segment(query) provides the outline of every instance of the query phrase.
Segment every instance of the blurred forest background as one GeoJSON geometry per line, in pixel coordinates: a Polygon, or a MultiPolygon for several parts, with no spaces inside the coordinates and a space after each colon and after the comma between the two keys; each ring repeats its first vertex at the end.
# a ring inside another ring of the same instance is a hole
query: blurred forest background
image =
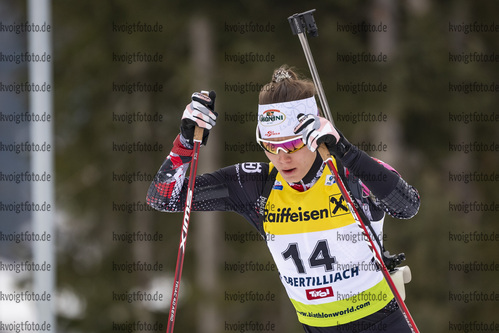
{"type": "MultiPolygon", "coordinates": [[[[499,143],[498,124],[499,90],[463,92],[470,82],[499,85],[499,31],[465,31],[467,26],[499,25],[499,1],[374,0],[370,1],[123,1],[70,1],[52,0],[56,201],[57,205],[57,291],[64,296],[64,306],[57,305],[57,332],[96,332],[127,331],[121,326],[142,321],[166,328],[182,215],[144,210],[145,196],[151,180],[165,158],[179,130],[180,117],[193,91],[216,90],[218,119],[207,146],[202,148],[198,171],[206,172],[241,161],[265,161],[265,156],[254,141],[258,89],[270,80],[273,69],[284,63],[295,67],[305,76],[311,77],[298,38],[292,34],[286,17],[314,8],[320,37],[308,39],[338,128],[353,142],[367,148],[368,153],[394,166],[421,193],[422,203],[418,216],[406,222],[387,217],[385,227],[387,248],[393,253],[405,252],[414,277],[407,287],[407,304],[421,332],[442,332],[471,321],[490,323],[497,318],[498,271],[487,269],[464,271],[462,263],[499,263],[497,241],[455,239],[455,235],[497,232],[498,177],[483,178],[498,174],[499,158],[497,149],[483,149],[499,143]],[[160,270],[126,272],[116,266],[137,261],[163,265],[160,270]],[[118,297],[136,291],[160,294],[162,300],[129,302],[118,297]],[[160,91],[126,93],[118,86],[137,82],[163,87],[160,91]],[[362,82],[387,85],[384,92],[352,92],[344,89],[362,82]],[[157,146],[153,152],[124,152],[117,146],[140,142],[157,146]],[[156,241],[123,241],[117,237],[139,232],[162,237],[156,241]],[[139,52],[156,55],[152,62],[123,61],[123,56],[139,52]],[[139,23],[159,28],[157,32],[126,32],[122,27],[139,23]],[[380,32],[354,31],[362,22],[387,28],[380,32]],[[384,61],[367,62],[350,57],[361,53],[380,56],[384,61]],[[151,121],[123,121],[124,117],[140,114],[157,117],[151,121]],[[485,293],[488,299],[464,299],[471,292],[485,293]],[[368,120],[354,118],[361,112],[382,117],[368,120]],[[478,203],[482,209],[465,210],[467,203],[478,203]],[[464,152],[467,143],[472,143],[471,152],[464,152]],[[123,209],[126,204],[135,204],[130,211],[123,209]],[[259,25],[264,31],[250,31],[259,25]]],[[[255,240],[256,233],[244,219],[234,213],[192,213],[175,329],[184,332],[242,331],[248,321],[261,323],[277,332],[302,332],[275,270],[241,272],[241,266],[273,263],[264,242],[255,240]],[[250,291],[272,296],[268,301],[233,301],[234,297],[250,291]]],[[[0,21],[26,21],[26,5],[21,2],[3,2],[0,21]]],[[[1,257],[19,261],[32,255],[13,242],[2,242],[1,257]]],[[[18,190],[26,197],[26,188],[2,180],[0,194],[3,201],[18,190]]],[[[1,122],[2,141],[14,141],[14,130],[26,133],[26,129],[1,122]]],[[[27,71],[22,64],[9,74],[12,81],[22,81],[27,71]]],[[[14,160],[4,153],[0,163],[2,170],[13,168],[14,160]]],[[[0,227],[9,225],[10,216],[1,211],[0,227]]],[[[21,113],[28,102],[8,106],[21,113]]],[[[17,47],[24,51],[26,41],[20,40],[17,47]]],[[[30,221],[16,221],[17,228],[30,221]]]]}

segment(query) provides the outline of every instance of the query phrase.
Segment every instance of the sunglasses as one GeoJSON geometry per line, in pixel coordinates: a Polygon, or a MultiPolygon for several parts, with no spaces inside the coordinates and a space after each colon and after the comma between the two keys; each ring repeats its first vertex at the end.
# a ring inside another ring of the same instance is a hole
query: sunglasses
{"type": "Polygon", "coordinates": [[[279,141],[273,141],[262,139],[260,137],[258,128],[257,126],[256,133],[256,137],[257,141],[262,148],[266,151],[272,154],[278,154],[280,148],[284,153],[293,153],[301,149],[306,146],[301,137],[293,138],[287,140],[279,141]]]}

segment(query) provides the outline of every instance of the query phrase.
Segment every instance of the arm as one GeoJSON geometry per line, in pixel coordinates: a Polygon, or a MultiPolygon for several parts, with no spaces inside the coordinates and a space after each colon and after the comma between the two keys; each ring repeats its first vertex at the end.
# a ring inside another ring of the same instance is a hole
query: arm
{"type": "MultiPolygon", "coordinates": [[[[255,224],[258,219],[258,204],[263,187],[268,175],[268,163],[251,162],[238,164],[226,167],[213,172],[196,176],[196,181],[193,195],[192,210],[203,211],[234,211],[244,216],[250,223],[255,224]]],[[[182,118],[181,132],[174,141],[172,150],[163,163],[150,186],[146,198],[147,203],[152,207],[160,211],[169,212],[180,212],[184,209],[187,192],[188,180],[186,173],[191,160],[193,128],[195,124],[206,129],[202,144],[206,144],[209,131],[214,124],[212,115],[216,116],[213,110],[213,104],[206,100],[206,108],[191,104],[187,106],[182,118]],[[196,108],[200,112],[194,112],[196,108]]]]}
{"type": "MultiPolygon", "coordinates": [[[[191,150],[184,147],[180,142],[180,134],[174,141],[172,150],[162,164],[148,190],[146,200],[149,205],[159,211],[174,212],[179,212],[183,210],[185,204],[186,190],[188,182],[186,174],[191,158],[191,150]]],[[[198,178],[194,190],[195,194],[200,188],[200,183],[198,178]]],[[[193,210],[196,206],[195,201],[193,203],[193,210]]]]}
{"type": "Polygon", "coordinates": [[[420,198],[419,194],[415,188],[407,183],[395,170],[386,164],[371,157],[352,144],[347,152],[342,156],[341,160],[344,165],[354,176],[358,177],[369,190],[379,201],[380,206],[390,215],[396,218],[405,219],[412,218],[418,212],[420,205],[420,198]]]}
{"type": "Polygon", "coordinates": [[[407,219],[412,217],[418,212],[420,204],[420,198],[416,189],[405,182],[395,170],[390,170],[382,164],[378,162],[352,144],[328,121],[324,118],[312,115],[301,115],[299,118],[299,124],[295,129],[295,133],[303,133],[303,139],[311,151],[315,151],[320,144],[324,143],[332,154],[355,176],[359,178],[370,191],[379,201],[380,205],[387,213],[396,218],[407,219]]]}
{"type": "MultiPolygon", "coordinates": [[[[197,211],[232,211],[241,215],[259,230],[259,201],[264,185],[267,180],[269,167],[267,163],[251,162],[232,165],[213,172],[196,176],[196,180],[191,209],[197,211]]],[[[190,156],[180,156],[172,151],[178,151],[175,146],[179,144],[175,139],[174,147],[164,162],[155,177],[149,188],[146,199],[148,204],[159,211],[170,212],[181,212],[185,205],[188,180],[185,176],[190,160],[190,156]]]]}
{"type": "Polygon", "coordinates": [[[191,96],[192,101],[186,107],[182,116],[181,124],[180,128],[181,132],[174,141],[173,148],[158,172],[149,188],[146,200],[149,205],[156,209],[164,211],[181,211],[183,208],[180,195],[183,188],[187,187],[188,182],[185,178],[185,174],[191,160],[193,145],[194,131],[196,127],[203,128],[202,146],[206,144],[210,130],[215,125],[218,114],[214,110],[216,94],[213,90],[209,94],[195,93],[191,96]]]}

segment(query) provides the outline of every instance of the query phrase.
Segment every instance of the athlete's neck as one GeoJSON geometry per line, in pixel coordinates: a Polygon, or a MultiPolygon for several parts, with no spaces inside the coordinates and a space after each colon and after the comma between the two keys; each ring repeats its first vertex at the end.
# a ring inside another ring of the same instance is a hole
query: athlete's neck
{"type": "Polygon", "coordinates": [[[324,165],[321,157],[318,152],[313,164],[307,174],[303,178],[300,182],[294,183],[288,183],[291,187],[299,191],[304,191],[312,187],[322,174],[323,166],[324,165]]]}

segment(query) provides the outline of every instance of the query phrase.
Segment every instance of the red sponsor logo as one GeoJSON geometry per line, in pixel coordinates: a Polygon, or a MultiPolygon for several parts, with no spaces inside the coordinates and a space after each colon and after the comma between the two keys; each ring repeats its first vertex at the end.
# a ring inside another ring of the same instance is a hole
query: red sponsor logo
{"type": "Polygon", "coordinates": [[[273,114],[277,112],[278,115],[280,112],[279,110],[275,109],[268,109],[270,110],[266,110],[263,114],[266,116],[271,116],[271,117],[275,115],[273,114]]]}
{"type": "Polygon", "coordinates": [[[307,299],[310,300],[320,299],[334,296],[332,287],[327,287],[323,288],[313,289],[306,290],[307,299]]]}

